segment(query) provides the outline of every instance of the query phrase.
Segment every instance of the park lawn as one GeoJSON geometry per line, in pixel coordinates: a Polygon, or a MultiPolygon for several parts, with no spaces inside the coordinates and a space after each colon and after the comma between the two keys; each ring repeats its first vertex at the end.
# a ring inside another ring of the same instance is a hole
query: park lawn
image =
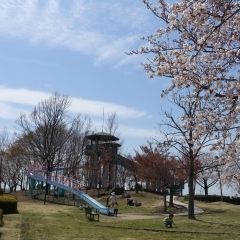
{"type": "MultiPolygon", "coordinates": [[[[239,239],[240,233],[240,228],[238,227],[240,220],[240,211],[239,206],[221,202],[211,203],[204,203],[196,201],[195,205],[203,209],[205,213],[200,215],[196,215],[196,220],[188,220],[187,216],[175,216],[174,219],[178,227],[170,229],[166,229],[163,224],[162,219],[165,217],[161,215],[156,219],[134,220],[119,221],[112,217],[100,215],[100,222],[90,221],[85,217],[84,211],[80,211],[76,206],[67,206],[48,203],[44,206],[42,201],[26,199],[24,200],[19,199],[18,206],[19,214],[4,215],[4,227],[0,228],[1,236],[0,240],[13,240],[17,239],[22,240],[45,240],[92,239],[103,239],[126,240],[149,239],[153,240],[158,239],[166,239],[170,240],[177,239],[195,239],[202,240],[209,239],[213,240],[232,239],[239,239]]],[[[139,207],[130,207],[123,206],[125,199],[118,199],[121,205],[120,214],[132,213],[136,214],[147,215],[151,214],[139,207]]],[[[159,200],[159,195],[145,193],[142,197],[148,199],[145,204],[151,199],[151,204],[156,205],[159,200]]]]}
{"type": "MultiPolygon", "coordinates": [[[[126,198],[124,198],[120,196],[116,196],[116,201],[118,202],[119,208],[119,212],[126,214],[125,213],[131,214],[129,213],[135,213],[147,215],[152,215],[152,213],[156,211],[158,205],[163,205],[163,197],[162,195],[147,193],[149,192],[140,191],[137,193],[134,191],[128,191],[130,194],[132,199],[137,202],[142,204],[142,206],[137,208],[133,206],[127,206],[126,198]]],[[[101,198],[95,198],[99,201],[104,205],[106,204],[106,198],[109,196],[105,196],[101,198]]]]}

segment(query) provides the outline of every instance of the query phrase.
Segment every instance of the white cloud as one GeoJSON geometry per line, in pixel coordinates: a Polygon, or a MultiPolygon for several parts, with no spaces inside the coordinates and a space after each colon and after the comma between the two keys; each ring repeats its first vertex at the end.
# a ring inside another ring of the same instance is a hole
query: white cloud
{"type": "MultiPolygon", "coordinates": [[[[101,116],[103,112],[104,107],[106,114],[110,114],[116,112],[118,117],[127,118],[133,118],[150,117],[146,112],[113,103],[109,102],[97,101],[86,99],[76,98],[72,98],[72,103],[69,109],[71,112],[85,114],[91,116],[101,116]]],[[[8,103],[25,105],[30,106],[36,106],[38,102],[47,99],[51,96],[51,93],[42,92],[38,91],[34,91],[27,89],[17,89],[7,88],[3,86],[0,86],[0,102],[4,110],[4,105],[9,113],[5,116],[12,116],[12,114],[20,111],[16,111],[17,107],[16,105],[13,106],[8,103]]],[[[21,108],[22,111],[22,105],[21,108]]]]}
{"type": "Polygon", "coordinates": [[[18,115],[19,117],[20,112],[24,110],[25,109],[18,108],[4,102],[0,102],[0,110],[1,108],[0,114],[0,118],[4,119],[8,119],[15,120],[18,115]]]}
{"type": "Polygon", "coordinates": [[[71,0],[65,1],[55,0],[47,1],[25,0],[9,0],[0,2],[0,34],[14,37],[23,38],[35,44],[42,42],[52,47],[65,47],[85,54],[94,56],[96,64],[102,64],[114,60],[118,60],[125,57],[124,52],[136,43],[143,31],[143,27],[150,23],[147,22],[149,12],[145,8],[145,6],[141,3],[124,0],[117,2],[110,0],[103,0],[99,1],[91,0],[71,0]]]}
{"type": "Polygon", "coordinates": [[[40,101],[46,99],[50,97],[51,95],[50,93],[46,93],[38,91],[33,91],[26,89],[17,89],[7,88],[3,86],[0,86],[0,101],[10,103],[22,104],[34,106],[40,101]]]}
{"type": "MultiPolygon", "coordinates": [[[[144,144],[146,139],[156,136],[155,130],[133,127],[130,126],[135,123],[136,118],[142,119],[146,119],[146,117],[151,117],[146,112],[109,102],[97,101],[78,98],[72,98],[72,103],[69,110],[73,113],[78,113],[90,116],[91,119],[93,119],[93,127],[96,127],[96,131],[101,131],[103,123],[103,107],[104,109],[104,115],[107,116],[115,112],[117,113],[118,120],[119,126],[118,132],[121,133],[121,139],[133,139],[132,146],[136,147],[138,143],[140,144],[144,144]],[[126,118],[128,119],[129,126],[121,124],[121,119],[126,118]]],[[[27,89],[14,89],[0,86],[0,118],[2,127],[8,127],[13,133],[15,130],[11,128],[14,126],[14,122],[20,115],[20,113],[24,113],[29,114],[33,110],[33,106],[36,106],[38,102],[48,98],[52,95],[46,92],[36,91],[31,90],[27,89]]]]}
{"type": "Polygon", "coordinates": [[[116,112],[118,117],[129,118],[139,118],[148,116],[146,112],[137,110],[137,109],[127,107],[113,103],[109,102],[97,101],[83,99],[77,98],[79,99],[73,98],[72,104],[70,108],[71,112],[78,112],[92,116],[97,116],[95,115],[101,116],[103,113],[103,108],[106,115],[116,112]]]}
{"type": "Polygon", "coordinates": [[[127,137],[129,137],[129,136],[138,138],[139,137],[148,139],[153,138],[159,133],[155,132],[157,131],[153,129],[148,129],[138,128],[126,126],[120,126],[119,131],[120,129],[121,134],[127,137]]]}

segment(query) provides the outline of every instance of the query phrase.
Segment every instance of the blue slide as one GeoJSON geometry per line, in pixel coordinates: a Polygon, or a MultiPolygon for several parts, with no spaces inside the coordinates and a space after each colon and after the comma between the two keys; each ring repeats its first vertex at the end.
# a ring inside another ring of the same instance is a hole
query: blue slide
{"type": "Polygon", "coordinates": [[[50,180],[45,181],[47,179],[37,175],[33,175],[31,172],[28,176],[29,178],[43,182],[45,182],[49,184],[72,193],[73,194],[80,197],[82,199],[92,207],[94,208],[101,213],[107,215],[112,215],[113,213],[113,209],[111,209],[105,206],[87,194],[82,191],[78,191],[73,189],[72,188],[54,181],[50,180]]]}

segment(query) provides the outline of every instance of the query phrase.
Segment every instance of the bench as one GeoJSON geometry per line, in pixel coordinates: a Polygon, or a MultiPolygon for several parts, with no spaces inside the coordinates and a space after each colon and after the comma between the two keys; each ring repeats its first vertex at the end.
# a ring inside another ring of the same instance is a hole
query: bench
{"type": "Polygon", "coordinates": [[[92,208],[88,207],[86,207],[85,210],[85,216],[86,218],[89,214],[89,220],[94,220],[94,217],[97,216],[97,218],[98,216],[97,221],[99,221],[99,213],[92,210],[92,208]]]}

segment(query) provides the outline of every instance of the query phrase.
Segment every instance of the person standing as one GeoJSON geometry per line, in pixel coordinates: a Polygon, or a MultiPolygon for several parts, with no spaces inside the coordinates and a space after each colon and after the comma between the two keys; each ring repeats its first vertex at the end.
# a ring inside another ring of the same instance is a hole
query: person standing
{"type": "Polygon", "coordinates": [[[118,210],[118,204],[119,203],[115,202],[113,207],[114,209],[114,214],[117,218],[118,210]]]}
{"type": "Polygon", "coordinates": [[[115,192],[112,192],[111,195],[110,199],[111,201],[112,207],[113,207],[116,201],[116,199],[115,192]]]}

